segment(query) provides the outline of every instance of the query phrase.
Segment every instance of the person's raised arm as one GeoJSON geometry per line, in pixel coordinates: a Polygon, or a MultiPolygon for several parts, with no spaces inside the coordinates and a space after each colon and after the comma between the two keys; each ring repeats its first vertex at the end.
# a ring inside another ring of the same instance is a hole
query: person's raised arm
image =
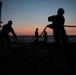
{"type": "Polygon", "coordinates": [[[11,28],[11,32],[13,35],[15,40],[16,38],[17,40],[17,37],[12,27],[11,28]]]}

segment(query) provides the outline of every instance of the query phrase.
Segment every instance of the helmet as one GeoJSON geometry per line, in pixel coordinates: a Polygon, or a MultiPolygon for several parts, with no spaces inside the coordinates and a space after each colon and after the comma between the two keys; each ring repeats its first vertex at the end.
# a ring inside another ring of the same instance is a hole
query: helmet
{"type": "Polygon", "coordinates": [[[59,14],[63,15],[65,12],[63,8],[59,8],[57,12],[57,14],[59,14]]]}

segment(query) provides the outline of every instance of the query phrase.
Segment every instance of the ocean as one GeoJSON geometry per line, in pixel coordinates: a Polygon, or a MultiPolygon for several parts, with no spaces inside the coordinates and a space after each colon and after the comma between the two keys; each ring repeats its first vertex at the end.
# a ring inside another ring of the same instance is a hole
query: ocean
{"type": "MultiPolygon", "coordinates": [[[[23,35],[19,36],[18,34],[17,39],[18,37],[18,41],[23,42],[34,42],[35,38],[35,36],[33,35],[23,35]]],[[[76,35],[68,35],[68,42],[76,42],[76,35]]],[[[54,37],[52,36],[48,36],[47,41],[48,42],[55,42],[54,39],[54,37]]],[[[42,35],[39,39],[39,41],[44,41],[43,38],[43,37],[42,35]]],[[[11,41],[16,41],[15,38],[14,40],[12,35],[11,37],[11,41]]]]}

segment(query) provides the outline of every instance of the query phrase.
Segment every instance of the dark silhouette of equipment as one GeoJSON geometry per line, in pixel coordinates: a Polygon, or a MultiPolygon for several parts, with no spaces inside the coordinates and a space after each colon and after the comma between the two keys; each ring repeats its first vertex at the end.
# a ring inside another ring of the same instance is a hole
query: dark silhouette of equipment
{"type": "Polygon", "coordinates": [[[1,22],[2,24],[1,19],[1,14],[2,2],[0,0],[0,29],[1,27],[1,22]]]}

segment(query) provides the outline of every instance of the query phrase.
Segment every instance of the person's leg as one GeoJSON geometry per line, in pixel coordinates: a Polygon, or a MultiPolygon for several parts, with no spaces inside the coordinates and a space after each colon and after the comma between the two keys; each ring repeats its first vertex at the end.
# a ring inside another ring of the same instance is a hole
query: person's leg
{"type": "Polygon", "coordinates": [[[62,35],[61,39],[64,50],[65,49],[69,48],[68,47],[68,37],[65,33],[64,35],[62,35]]]}
{"type": "Polygon", "coordinates": [[[58,35],[54,34],[55,46],[56,50],[59,50],[60,48],[60,37],[58,35]]]}
{"type": "Polygon", "coordinates": [[[69,56],[67,57],[71,59],[71,53],[70,49],[68,45],[68,38],[66,34],[65,33],[65,37],[64,35],[62,39],[63,48],[65,52],[65,53],[69,56]]]}
{"type": "Polygon", "coordinates": [[[1,49],[5,48],[4,47],[4,37],[1,37],[1,49]]]}
{"type": "Polygon", "coordinates": [[[55,35],[54,34],[55,46],[56,52],[55,50],[56,56],[55,55],[56,59],[57,61],[59,57],[60,43],[60,39],[59,36],[55,35]]]}
{"type": "Polygon", "coordinates": [[[11,49],[9,48],[11,48],[10,37],[9,36],[5,36],[7,37],[5,38],[7,43],[7,48],[11,49]]]}

